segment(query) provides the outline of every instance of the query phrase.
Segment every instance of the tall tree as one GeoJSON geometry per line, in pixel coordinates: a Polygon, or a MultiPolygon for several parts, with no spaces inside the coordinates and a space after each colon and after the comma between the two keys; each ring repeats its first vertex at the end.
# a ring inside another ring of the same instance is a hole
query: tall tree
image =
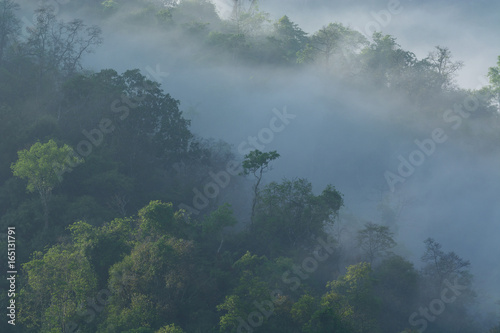
{"type": "Polygon", "coordinates": [[[332,64],[332,59],[338,64],[337,68],[342,68],[342,66],[349,66],[352,61],[354,61],[354,57],[368,42],[362,34],[356,31],[344,26],[340,23],[331,23],[323,27],[314,34],[311,39],[311,45],[316,54],[318,54],[321,60],[328,69],[332,64]]]}
{"type": "Polygon", "coordinates": [[[243,33],[244,34],[255,34],[261,30],[262,26],[265,22],[269,22],[269,14],[265,12],[259,11],[257,0],[250,0],[250,4],[247,9],[244,4],[245,0],[233,0],[233,6],[231,18],[235,25],[237,34],[243,33]]]}
{"type": "Polygon", "coordinates": [[[365,223],[365,228],[359,231],[358,232],[358,243],[371,265],[378,256],[386,255],[390,253],[390,249],[397,245],[393,238],[394,234],[391,232],[387,226],[381,226],[371,222],[365,223]]]}
{"type": "Polygon", "coordinates": [[[295,23],[294,23],[285,15],[276,22],[274,24],[274,30],[269,39],[273,44],[275,48],[278,48],[279,52],[280,61],[284,60],[288,63],[296,63],[298,54],[305,46],[307,42],[307,34],[295,23]]]}
{"type": "Polygon", "coordinates": [[[242,172],[246,175],[253,174],[256,179],[256,182],[253,187],[254,195],[252,203],[251,218],[251,222],[252,224],[255,212],[255,207],[257,202],[259,190],[259,186],[261,182],[264,172],[270,168],[269,163],[274,160],[280,157],[280,156],[276,151],[272,151],[267,153],[259,150],[254,150],[246,155],[242,165],[244,171],[242,172]]]}
{"type": "Polygon", "coordinates": [[[18,152],[18,160],[10,166],[15,176],[28,180],[27,189],[30,192],[38,191],[41,199],[44,211],[44,215],[45,229],[47,229],[49,221],[49,203],[53,188],[62,181],[63,165],[70,164],[75,164],[81,162],[81,159],[74,154],[72,148],[65,144],[60,149],[57,145],[55,141],[51,139],[45,144],[38,142],[31,146],[29,150],[25,149],[18,152]]]}
{"type": "Polygon", "coordinates": [[[80,69],[81,65],[82,56],[86,53],[92,52],[94,47],[102,43],[101,30],[98,26],[92,26],[88,27],[79,19],[75,19],[69,22],[58,21],[56,17],[54,7],[46,5],[41,5],[35,12],[36,21],[34,26],[27,29],[28,35],[26,40],[23,46],[25,54],[33,58],[38,67],[40,77],[50,71],[60,70],[67,74],[71,74],[80,69]]]}
{"type": "Polygon", "coordinates": [[[462,259],[454,252],[445,253],[442,249],[442,245],[431,238],[429,238],[424,241],[426,248],[424,253],[420,259],[428,265],[423,269],[426,275],[439,279],[438,283],[443,283],[444,279],[462,278],[465,282],[470,283],[470,276],[469,271],[470,261],[462,259]]]}
{"type": "Polygon", "coordinates": [[[447,47],[435,46],[436,51],[430,52],[426,60],[429,62],[432,68],[438,75],[440,79],[440,88],[445,89],[449,88],[453,83],[453,79],[457,71],[463,67],[463,61],[452,61],[452,55],[450,50],[447,47]]]}
{"type": "Polygon", "coordinates": [[[5,51],[9,44],[16,38],[20,31],[20,21],[15,14],[15,10],[19,10],[20,6],[12,0],[0,0],[0,64],[1,66],[5,51]]]}
{"type": "Polygon", "coordinates": [[[375,32],[372,37],[373,41],[369,46],[364,49],[361,54],[363,61],[365,65],[366,75],[371,76],[373,84],[378,87],[390,87],[397,86],[402,77],[404,77],[405,71],[412,67],[416,60],[416,56],[411,52],[401,49],[399,44],[396,42],[396,38],[389,35],[384,35],[379,32],[375,32]]]}

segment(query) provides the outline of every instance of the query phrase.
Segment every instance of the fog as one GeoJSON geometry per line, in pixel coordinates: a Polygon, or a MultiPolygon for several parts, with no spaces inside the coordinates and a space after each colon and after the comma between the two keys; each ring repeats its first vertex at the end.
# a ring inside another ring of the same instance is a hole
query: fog
{"type": "MultiPolygon", "coordinates": [[[[498,148],[471,135],[465,139],[439,116],[432,121],[415,115],[403,101],[394,101],[366,92],[352,91],[338,83],[306,69],[301,72],[287,72],[283,70],[234,66],[208,68],[188,61],[151,34],[145,39],[143,35],[121,34],[117,31],[104,30],[105,44],[87,60],[95,70],[111,67],[120,70],[139,67],[145,75],[154,71],[161,78],[164,89],[181,102],[181,107],[192,121],[192,130],[201,136],[222,139],[236,147],[268,126],[274,107],[297,116],[265,146],[265,151],[276,150],[283,156],[274,164],[274,169],[265,176],[266,181],[297,177],[308,178],[318,191],[331,182],[345,195],[346,210],[363,220],[382,222],[377,207],[385,196],[392,203],[404,202],[397,224],[398,241],[412,260],[417,263],[423,251],[423,240],[430,236],[443,244],[444,249],[453,250],[471,262],[477,290],[481,298],[478,303],[492,303],[500,298],[497,286],[500,279],[498,236],[500,232],[499,179],[500,154],[498,148]],[[435,127],[443,128],[449,139],[436,147],[436,151],[403,183],[397,183],[395,192],[391,192],[384,176],[385,171],[397,172],[399,154],[406,158],[416,147],[413,141],[428,139],[435,127]]],[[[382,31],[395,36],[402,47],[423,57],[437,45],[449,46],[456,60],[463,60],[465,65],[457,78],[458,85],[468,88],[477,88],[500,52],[497,33],[498,21],[486,5],[474,6],[467,2],[433,2],[422,4],[401,2],[404,9],[382,31]]],[[[332,21],[338,21],[354,27],[362,27],[372,19],[370,12],[384,9],[384,1],[352,5],[352,1],[336,2],[305,1],[263,2],[260,9],[269,11],[275,19],[286,13],[309,33],[332,21]]],[[[466,118],[461,129],[468,126],[466,118]]],[[[491,1],[489,5],[500,5],[491,1]]]]}
{"type": "MultiPolygon", "coordinates": [[[[271,13],[272,20],[286,14],[307,32],[314,32],[330,22],[339,21],[369,36],[373,30],[377,29],[397,37],[398,42],[404,49],[411,50],[420,58],[424,58],[435,45],[448,46],[456,58],[462,60],[466,63],[456,80],[461,87],[473,89],[484,84],[487,71],[490,64],[495,63],[500,50],[500,37],[497,32],[500,27],[497,13],[500,9],[500,3],[492,0],[466,1],[443,0],[439,1],[420,1],[402,0],[398,1],[378,0],[353,1],[347,0],[330,1],[326,0],[294,0],[288,1],[269,0],[258,3],[260,9],[271,13]],[[390,3],[398,4],[398,14],[389,17],[377,14],[387,10],[390,3]]],[[[217,0],[216,3],[222,15],[227,17],[231,12],[232,0],[217,0]]]]}
{"type": "MultiPolygon", "coordinates": [[[[441,243],[445,251],[454,251],[460,256],[471,261],[479,304],[492,312],[496,310],[492,304],[500,298],[498,283],[500,277],[498,236],[500,232],[499,177],[500,153],[491,124],[470,118],[463,118],[457,129],[443,118],[444,110],[437,110],[433,116],[421,115],[405,100],[381,95],[375,91],[358,91],[312,68],[291,70],[230,64],[209,66],[194,60],[199,47],[190,45],[174,45],[156,31],[133,31],[117,29],[114,21],[103,27],[104,44],[86,59],[83,66],[94,71],[110,67],[120,72],[137,67],[146,75],[161,82],[163,89],[181,102],[181,108],[192,123],[191,129],[199,136],[221,139],[233,145],[236,156],[242,158],[237,146],[269,127],[276,110],[292,115],[283,130],[274,132],[266,143],[260,142],[265,151],[277,150],[281,157],[265,175],[265,182],[297,177],[310,179],[317,194],[328,184],[332,184],[344,194],[345,206],[340,217],[354,215],[360,226],[365,220],[385,224],[378,207],[382,203],[391,206],[399,215],[393,229],[397,234],[398,251],[417,264],[424,249],[423,240],[430,236],[441,243]],[[448,140],[435,144],[435,149],[405,181],[396,183],[393,192],[384,175],[387,171],[397,174],[401,156],[406,159],[417,147],[414,140],[430,139],[435,128],[441,128],[448,140]]],[[[393,16],[381,30],[396,37],[402,48],[413,52],[421,59],[437,45],[449,47],[455,60],[463,60],[465,65],[455,80],[459,86],[472,89],[484,85],[488,68],[494,66],[500,53],[498,12],[500,3],[493,1],[401,1],[401,13],[393,16]]],[[[260,9],[269,12],[273,20],[286,14],[303,29],[310,34],[330,22],[340,22],[365,33],[367,23],[374,20],[372,13],[387,9],[387,1],[330,1],[300,0],[284,1],[261,1],[260,9]]],[[[222,17],[230,14],[230,1],[218,0],[216,4],[222,17]]],[[[69,13],[62,11],[61,17],[70,17],[69,13]]]]}

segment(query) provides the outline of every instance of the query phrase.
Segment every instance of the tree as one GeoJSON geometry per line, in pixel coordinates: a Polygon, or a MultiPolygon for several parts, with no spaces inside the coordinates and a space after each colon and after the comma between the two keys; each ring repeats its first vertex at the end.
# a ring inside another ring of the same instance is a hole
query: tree
{"type": "Polygon", "coordinates": [[[381,311],[378,318],[383,332],[399,332],[402,327],[408,326],[408,315],[413,312],[417,305],[419,292],[418,289],[418,280],[419,276],[412,263],[399,256],[395,255],[383,260],[374,270],[374,277],[377,282],[374,286],[375,295],[381,300],[381,307],[385,311],[381,311]]]}
{"type": "Polygon", "coordinates": [[[223,229],[226,227],[237,225],[237,221],[229,204],[226,203],[215,210],[205,217],[202,226],[202,233],[204,237],[206,237],[207,241],[212,240],[220,240],[220,244],[218,248],[217,253],[219,253],[222,246],[224,240],[223,233],[223,229]]]}
{"type": "Polygon", "coordinates": [[[65,332],[70,330],[72,321],[79,310],[79,305],[85,303],[89,297],[95,295],[96,279],[90,264],[83,254],[72,246],[58,245],[51,248],[44,254],[40,252],[34,252],[32,260],[22,266],[26,276],[26,282],[20,292],[20,301],[21,307],[19,313],[20,321],[29,328],[39,332],[65,332]]]}
{"type": "Polygon", "coordinates": [[[147,206],[138,211],[139,222],[139,226],[143,234],[156,239],[166,234],[177,237],[186,237],[187,227],[181,213],[174,210],[172,203],[163,203],[160,201],[151,201],[147,206]]]}
{"type": "Polygon", "coordinates": [[[167,9],[162,10],[162,15],[170,16],[170,19],[176,24],[192,29],[196,27],[202,28],[202,31],[208,24],[213,29],[220,26],[221,20],[217,13],[217,8],[213,2],[209,0],[190,0],[188,1],[180,1],[177,3],[170,6],[165,6],[167,9]]]}
{"type": "Polygon", "coordinates": [[[256,182],[253,187],[254,195],[252,203],[251,218],[251,222],[252,224],[255,212],[255,208],[257,201],[259,190],[259,186],[262,179],[263,174],[269,167],[269,163],[274,160],[281,156],[275,151],[273,151],[266,153],[259,150],[254,150],[246,155],[242,165],[243,167],[243,173],[246,175],[252,173],[256,179],[256,182]]]}
{"type": "MultiPolygon", "coordinates": [[[[278,300],[273,301],[272,309],[270,309],[270,296],[274,286],[276,289],[282,283],[281,278],[281,265],[276,261],[270,261],[264,256],[253,255],[248,251],[231,266],[237,275],[232,278],[236,282],[232,291],[226,296],[221,304],[217,305],[217,310],[223,312],[219,320],[220,332],[234,332],[241,331],[242,321],[247,319],[249,314],[255,309],[255,303],[263,301],[267,309],[273,314],[279,311],[279,307],[285,301],[285,297],[277,296],[278,300]]],[[[268,332],[276,332],[276,330],[269,328],[271,318],[269,313],[262,323],[262,330],[268,332]]]]}
{"type": "Polygon", "coordinates": [[[365,223],[365,228],[359,231],[358,232],[358,243],[361,248],[371,264],[380,255],[386,255],[390,253],[390,249],[397,245],[393,238],[393,234],[387,226],[382,226],[375,224],[371,222],[365,223]]]}
{"type": "MultiPolygon", "coordinates": [[[[190,121],[184,118],[179,106],[180,102],[163,92],[159,83],[149,80],[136,69],[120,74],[113,70],[103,70],[97,73],[75,76],[64,84],[64,96],[58,116],[60,127],[65,129],[65,139],[75,145],[82,140],[82,130],[94,136],[91,159],[96,162],[110,165],[104,170],[95,170],[96,164],[86,163],[88,175],[85,182],[89,191],[102,190],[98,194],[104,201],[117,194],[122,198],[131,200],[126,208],[138,209],[151,200],[151,192],[162,193],[155,198],[166,202],[181,200],[177,195],[185,189],[186,196],[193,186],[184,185],[175,166],[180,164],[187,165],[188,169],[200,164],[204,169],[211,165],[212,159],[200,152],[211,150],[202,146],[189,130],[190,121]],[[113,135],[104,135],[97,130],[99,121],[106,118],[112,121],[109,128],[113,135]],[[142,194],[144,198],[139,199],[142,194]]],[[[193,175],[202,178],[195,171],[185,178],[194,183],[197,179],[193,175]]],[[[122,210],[124,202],[117,202],[118,206],[122,205],[122,210]]]]}
{"type": "Polygon", "coordinates": [[[274,24],[274,30],[272,35],[268,38],[275,48],[278,48],[280,61],[284,60],[288,63],[296,63],[298,54],[305,46],[307,42],[307,34],[296,24],[290,21],[290,19],[285,15],[276,22],[274,24]]]}
{"type": "Polygon", "coordinates": [[[53,188],[62,181],[63,165],[67,163],[72,164],[81,163],[82,159],[76,156],[71,147],[65,144],[60,149],[52,139],[44,144],[38,142],[31,146],[29,150],[22,150],[18,152],[18,160],[11,165],[14,176],[28,180],[27,189],[30,192],[38,191],[41,199],[44,211],[44,228],[47,229],[49,220],[49,203],[53,188]]]}
{"type": "Polygon", "coordinates": [[[311,41],[312,48],[321,56],[326,67],[330,67],[332,58],[337,55],[336,60],[339,64],[338,68],[349,65],[355,55],[362,47],[368,43],[366,39],[361,33],[344,26],[340,23],[331,23],[323,27],[312,36],[311,41]]]}
{"type": "Polygon", "coordinates": [[[54,7],[46,5],[41,5],[35,12],[36,22],[34,26],[27,28],[28,34],[27,38],[23,45],[25,54],[33,58],[37,64],[40,78],[47,72],[52,71],[59,70],[67,74],[72,74],[77,70],[81,68],[80,62],[84,53],[92,52],[94,47],[102,43],[101,30],[98,26],[92,26],[88,27],[79,19],[75,19],[67,23],[61,21],[57,21],[54,7]]]}
{"type": "Polygon", "coordinates": [[[273,182],[268,185],[260,192],[255,211],[255,218],[251,230],[255,237],[259,251],[272,255],[287,255],[301,246],[307,246],[314,242],[313,236],[326,236],[324,229],[329,223],[333,223],[333,219],[343,204],[342,194],[329,184],[320,195],[313,195],[311,183],[305,179],[284,180],[280,183],[273,182]]]}
{"type": "Polygon", "coordinates": [[[303,327],[313,316],[319,306],[318,301],[316,298],[308,294],[303,294],[298,301],[294,303],[290,312],[295,323],[303,327]]]}
{"type": "Polygon", "coordinates": [[[14,12],[20,8],[20,6],[12,0],[0,0],[0,66],[4,57],[5,50],[10,43],[16,38],[20,31],[20,20],[16,16],[14,12]]]}
{"type": "Polygon", "coordinates": [[[254,35],[260,32],[264,23],[270,22],[268,13],[260,11],[256,0],[252,0],[252,2],[246,10],[242,0],[233,0],[233,4],[234,2],[231,18],[236,28],[236,34],[254,35]]]}
{"type": "Polygon", "coordinates": [[[128,254],[133,246],[132,237],[132,226],[134,222],[129,218],[124,219],[116,219],[99,227],[94,227],[84,221],[75,222],[67,228],[71,233],[73,245],[83,253],[94,269],[97,280],[97,288],[105,288],[109,277],[109,268],[114,264],[122,259],[124,255],[128,254]]]}
{"type": "Polygon", "coordinates": [[[384,35],[379,32],[375,32],[372,37],[374,41],[360,53],[366,66],[367,74],[373,76],[373,82],[376,86],[385,87],[397,87],[399,83],[408,69],[412,68],[416,60],[416,56],[412,52],[404,51],[396,41],[396,38],[389,35],[384,35]]]}
{"type": "Polygon", "coordinates": [[[102,324],[102,330],[124,331],[141,327],[160,327],[161,323],[172,322],[181,317],[183,312],[192,305],[193,295],[196,291],[192,286],[194,265],[192,255],[194,246],[192,241],[174,238],[169,235],[164,235],[156,239],[143,239],[136,243],[130,254],[126,256],[110,268],[109,288],[113,294],[106,312],[105,320],[102,324]]]}
{"type": "Polygon", "coordinates": [[[443,89],[449,88],[452,84],[455,73],[457,71],[463,67],[463,61],[451,61],[452,57],[451,52],[447,47],[435,46],[436,50],[430,53],[426,59],[430,64],[433,69],[438,75],[440,79],[440,88],[443,89]]]}
{"type": "Polygon", "coordinates": [[[446,253],[441,250],[442,245],[431,238],[429,238],[424,241],[426,248],[425,252],[420,259],[428,265],[424,269],[425,274],[429,276],[438,278],[441,284],[446,279],[461,278],[465,278],[465,280],[470,282],[470,278],[469,271],[470,261],[462,259],[454,252],[450,252],[446,253]]]}
{"type": "Polygon", "coordinates": [[[184,329],[183,331],[182,328],[179,327],[174,324],[170,324],[170,325],[165,326],[156,331],[155,333],[184,333],[184,329]]]}
{"type": "Polygon", "coordinates": [[[487,88],[489,93],[491,96],[492,104],[496,107],[499,112],[500,110],[500,56],[498,56],[497,66],[495,67],[490,67],[488,72],[488,76],[490,84],[488,88],[487,88]]]}
{"type": "MultiPolygon", "coordinates": [[[[347,272],[336,280],[327,283],[327,287],[331,290],[322,296],[322,308],[313,322],[323,318],[323,322],[334,324],[339,328],[339,332],[379,332],[374,316],[378,313],[379,305],[373,293],[373,288],[374,280],[371,265],[365,262],[347,267],[347,272]]],[[[322,332],[331,332],[329,331],[319,331],[322,332]]],[[[319,327],[324,327],[324,324],[319,327]]]]}
{"type": "Polygon", "coordinates": [[[421,259],[426,265],[422,268],[421,290],[421,294],[430,299],[434,298],[452,285],[453,286],[456,297],[452,303],[446,305],[446,312],[440,316],[440,320],[434,323],[437,332],[457,332],[461,331],[468,332],[477,332],[468,315],[467,307],[473,303],[476,295],[471,288],[472,282],[472,276],[469,270],[470,262],[461,258],[454,252],[447,252],[442,251],[442,246],[431,238],[424,240],[427,249],[421,259]]]}

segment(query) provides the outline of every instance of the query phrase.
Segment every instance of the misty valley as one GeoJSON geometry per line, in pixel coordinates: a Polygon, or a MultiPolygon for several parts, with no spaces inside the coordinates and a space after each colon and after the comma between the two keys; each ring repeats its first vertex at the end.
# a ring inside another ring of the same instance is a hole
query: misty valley
{"type": "Polygon", "coordinates": [[[0,0],[0,249],[2,322],[0,332],[254,333],[500,333],[500,275],[498,237],[500,233],[500,56],[496,2],[381,0],[352,1],[206,0],[0,0]]]}

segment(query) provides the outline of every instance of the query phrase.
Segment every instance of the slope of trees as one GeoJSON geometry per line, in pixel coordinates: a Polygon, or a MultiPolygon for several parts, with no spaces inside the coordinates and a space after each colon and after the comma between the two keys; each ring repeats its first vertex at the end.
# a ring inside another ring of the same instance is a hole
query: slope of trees
{"type": "MultiPolygon", "coordinates": [[[[41,6],[35,13],[36,25],[21,33],[16,4],[10,0],[0,0],[0,201],[0,227],[15,226],[19,236],[18,327],[22,332],[308,332],[416,332],[464,333],[480,331],[467,309],[475,301],[469,262],[454,252],[445,252],[439,242],[427,238],[421,264],[413,263],[396,254],[397,244],[390,226],[368,223],[357,231],[357,250],[346,254],[346,245],[330,231],[338,224],[344,195],[331,184],[316,195],[308,179],[284,179],[280,182],[265,182],[267,168],[280,154],[253,150],[241,162],[242,176],[221,190],[254,198],[247,218],[237,219],[230,204],[212,202],[198,215],[176,207],[192,200],[194,187],[204,185],[210,175],[225,168],[234,157],[230,146],[194,136],[180,102],[134,68],[120,74],[111,68],[89,73],[80,67],[84,56],[102,43],[100,28],[79,20],[59,21],[51,7],[41,6]],[[255,174],[255,187],[246,186],[243,175],[255,174]]],[[[67,10],[82,10],[111,21],[120,15],[129,18],[128,29],[153,28],[165,34],[166,40],[198,46],[192,60],[207,64],[219,63],[281,66],[290,70],[316,69],[357,89],[372,87],[414,102],[417,110],[432,114],[431,105],[446,107],[467,95],[476,97],[479,105],[474,117],[494,123],[498,116],[500,82],[499,63],[487,73],[491,84],[479,91],[463,91],[452,80],[462,65],[446,47],[438,46],[424,60],[401,48],[394,37],[377,32],[370,39],[336,21],[309,35],[285,15],[274,23],[254,4],[238,7],[231,19],[221,20],[210,1],[196,0],[164,2],[110,1],[69,2],[67,10]]],[[[2,277],[0,302],[7,304],[7,280],[2,277]]],[[[2,333],[10,328],[3,320],[0,326],[2,333]]]]}

